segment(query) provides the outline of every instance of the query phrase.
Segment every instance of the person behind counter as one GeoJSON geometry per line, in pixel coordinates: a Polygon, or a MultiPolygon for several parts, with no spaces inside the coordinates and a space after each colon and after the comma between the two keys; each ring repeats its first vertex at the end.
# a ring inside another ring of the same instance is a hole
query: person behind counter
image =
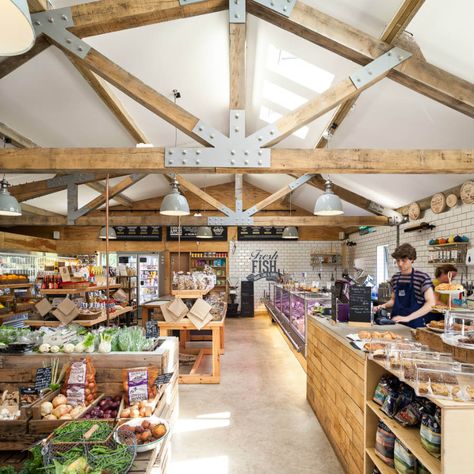
{"type": "Polygon", "coordinates": [[[392,294],[391,299],[384,304],[374,308],[374,312],[382,308],[386,309],[392,308],[391,315],[391,319],[396,322],[407,325],[413,328],[422,327],[426,325],[425,317],[431,310],[435,303],[435,297],[432,282],[430,276],[426,273],[414,269],[413,264],[416,259],[416,250],[412,245],[405,243],[396,248],[391,256],[396,260],[396,264],[400,271],[391,278],[392,294]]]}
{"type": "MultiPolygon", "coordinates": [[[[452,281],[456,277],[458,270],[454,265],[450,264],[445,264],[440,266],[435,269],[435,278],[432,282],[435,288],[440,284],[445,283],[451,283],[450,278],[452,281]]],[[[435,291],[435,297],[436,305],[445,306],[449,306],[449,295],[445,294],[441,294],[435,291]]]]}

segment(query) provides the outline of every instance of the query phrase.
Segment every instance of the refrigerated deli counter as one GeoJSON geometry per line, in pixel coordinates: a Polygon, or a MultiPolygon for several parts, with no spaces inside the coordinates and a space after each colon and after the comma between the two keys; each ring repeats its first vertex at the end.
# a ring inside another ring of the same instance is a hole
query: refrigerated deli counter
{"type": "Polygon", "coordinates": [[[306,291],[289,290],[278,284],[271,284],[269,294],[265,304],[274,321],[278,324],[291,342],[297,351],[306,356],[307,328],[307,319],[309,315],[321,313],[330,309],[331,305],[331,295],[328,293],[318,293],[306,291]]]}

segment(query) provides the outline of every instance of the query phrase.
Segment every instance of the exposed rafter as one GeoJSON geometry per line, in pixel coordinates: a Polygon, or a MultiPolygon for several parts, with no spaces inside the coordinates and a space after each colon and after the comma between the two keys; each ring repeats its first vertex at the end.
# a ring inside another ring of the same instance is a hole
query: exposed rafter
{"type": "MultiPolygon", "coordinates": [[[[115,195],[113,199],[119,204],[128,208],[129,208],[133,207],[134,203],[134,201],[124,195],[125,194],[120,193],[116,195],[115,195]]],[[[101,194],[105,194],[106,188],[105,190],[105,185],[99,182],[91,182],[86,184],[88,187],[100,193],[101,194]]]]}
{"type": "Polygon", "coordinates": [[[46,10],[48,9],[48,1],[46,0],[28,0],[28,5],[30,12],[30,13],[34,13],[46,10]]]}
{"type": "Polygon", "coordinates": [[[34,142],[8,126],[6,124],[0,123],[0,138],[8,138],[14,146],[22,148],[32,148],[39,146],[34,142]]]}
{"type": "Polygon", "coordinates": [[[229,23],[229,66],[230,88],[230,110],[245,110],[245,88],[246,66],[246,23],[229,23]]]}
{"type": "Polygon", "coordinates": [[[112,169],[118,174],[141,173],[168,173],[179,169],[179,173],[272,173],[295,174],[305,173],[384,174],[422,174],[471,173],[474,168],[474,150],[453,149],[449,150],[363,149],[275,149],[271,150],[271,166],[240,169],[231,166],[214,168],[198,168],[188,165],[171,168],[164,167],[164,149],[152,148],[46,148],[24,149],[0,149],[0,168],[6,172],[39,173],[50,173],[59,172],[68,173],[83,172],[106,173],[112,169]]]}
{"type": "MultiPolygon", "coordinates": [[[[256,16],[336,53],[350,60],[364,65],[390,49],[390,45],[360,30],[321,12],[314,8],[301,2],[297,1],[289,18],[284,17],[252,0],[247,2],[247,10],[256,16]]],[[[413,57],[390,72],[388,77],[414,90],[469,116],[474,118],[474,89],[471,83],[428,63],[419,57],[413,57]]]]}

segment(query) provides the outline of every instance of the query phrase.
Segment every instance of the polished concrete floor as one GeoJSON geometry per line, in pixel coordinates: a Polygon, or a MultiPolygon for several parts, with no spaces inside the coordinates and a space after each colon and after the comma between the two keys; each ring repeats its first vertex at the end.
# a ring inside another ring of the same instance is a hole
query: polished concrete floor
{"type": "Polygon", "coordinates": [[[335,474],[343,471],[326,437],[305,397],[306,389],[306,375],[278,330],[267,317],[228,319],[226,323],[225,355],[221,357],[222,368],[221,383],[217,385],[180,385],[180,415],[172,441],[172,455],[168,474],[278,474],[335,474]]]}

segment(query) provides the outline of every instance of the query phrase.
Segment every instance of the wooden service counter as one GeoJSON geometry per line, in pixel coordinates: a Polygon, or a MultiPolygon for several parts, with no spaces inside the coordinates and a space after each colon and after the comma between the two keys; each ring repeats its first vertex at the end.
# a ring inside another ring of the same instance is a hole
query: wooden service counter
{"type": "MultiPolygon", "coordinates": [[[[167,337],[155,351],[147,352],[127,352],[95,353],[87,354],[91,359],[96,371],[96,380],[98,392],[111,396],[123,394],[122,368],[145,367],[157,367],[160,374],[173,372],[174,374],[170,382],[159,387],[157,397],[157,403],[154,414],[165,418],[170,421],[172,428],[178,414],[178,396],[179,358],[178,339],[174,337],[167,337]]],[[[34,383],[35,371],[51,358],[59,358],[61,364],[67,364],[84,358],[86,354],[42,353],[27,353],[23,354],[0,354],[0,390],[17,390],[21,386],[30,386],[34,383]]],[[[57,423],[32,418],[31,414],[20,421],[1,421],[0,426],[0,451],[17,451],[27,449],[38,440],[46,437],[57,426],[47,425],[57,423]]],[[[170,446],[170,435],[159,449],[138,454],[130,473],[152,473],[160,474],[165,472],[170,446]]],[[[0,452],[0,466],[4,455],[0,452]]]]}
{"type": "MultiPolygon", "coordinates": [[[[419,435],[419,428],[407,428],[385,415],[372,400],[374,390],[381,376],[389,372],[377,362],[369,359],[365,353],[353,347],[345,336],[368,328],[340,325],[334,325],[329,321],[311,316],[308,320],[307,365],[307,398],[332,445],[345,471],[352,474],[372,474],[374,467],[378,467],[381,473],[396,473],[396,471],[385,464],[375,455],[375,438],[378,421],[382,420],[416,457],[433,474],[466,474],[474,472],[474,451],[471,446],[474,439],[474,402],[461,403],[439,400],[431,400],[441,408],[442,416],[442,448],[441,459],[435,458],[422,447],[419,435]]],[[[410,329],[403,326],[378,326],[372,330],[382,331],[388,330],[406,337],[411,337],[410,329]]]]}

